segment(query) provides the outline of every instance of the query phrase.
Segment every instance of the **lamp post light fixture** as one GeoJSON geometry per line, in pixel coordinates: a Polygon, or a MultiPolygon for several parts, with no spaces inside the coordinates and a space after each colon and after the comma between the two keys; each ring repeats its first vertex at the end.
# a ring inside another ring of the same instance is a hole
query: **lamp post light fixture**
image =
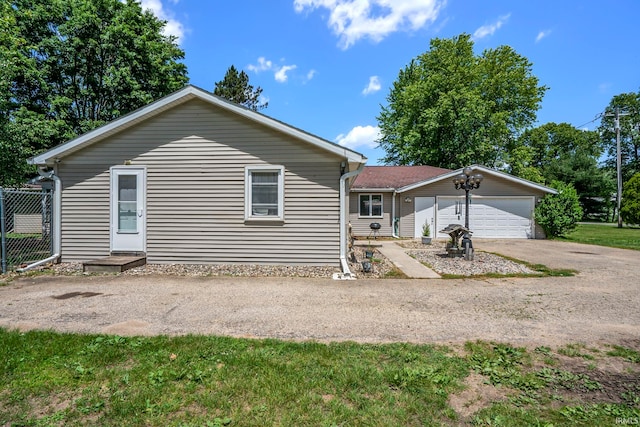
{"type": "Polygon", "coordinates": [[[465,167],[462,174],[458,175],[453,180],[456,189],[459,190],[460,189],[465,190],[465,228],[469,229],[469,208],[470,200],[469,191],[475,189],[479,188],[480,184],[483,180],[483,176],[479,173],[474,175],[472,167],[465,167]]]}

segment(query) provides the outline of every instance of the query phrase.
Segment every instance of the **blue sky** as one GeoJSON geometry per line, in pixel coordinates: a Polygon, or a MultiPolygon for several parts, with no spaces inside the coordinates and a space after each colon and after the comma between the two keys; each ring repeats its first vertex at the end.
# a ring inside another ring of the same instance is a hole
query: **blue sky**
{"type": "Polygon", "coordinates": [[[563,122],[591,130],[599,125],[595,117],[604,110],[615,94],[640,91],[640,24],[640,2],[636,0],[613,0],[606,2],[567,0],[554,1],[462,0],[143,0],[142,4],[168,23],[166,31],[177,36],[184,51],[191,84],[211,91],[231,64],[247,72],[253,85],[262,87],[269,106],[262,113],[362,153],[369,158],[368,164],[376,164],[385,153],[376,147],[377,117],[397,74],[411,59],[428,50],[432,37],[447,38],[467,32],[473,36],[476,53],[507,44],[533,63],[533,72],[548,89],[538,114],[538,123],[563,122]]]}

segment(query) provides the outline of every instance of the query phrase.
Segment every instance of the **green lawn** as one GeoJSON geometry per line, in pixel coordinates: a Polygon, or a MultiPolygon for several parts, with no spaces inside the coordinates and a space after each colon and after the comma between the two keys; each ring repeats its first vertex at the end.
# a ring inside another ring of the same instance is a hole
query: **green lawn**
{"type": "Polygon", "coordinates": [[[0,329],[0,426],[56,426],[93,425],[116,426],[323,426],[502,425],[615,425],[616,418],[639,419],[640,386],[637,380],[640,360],[638,349],[611,346],[608,353],[575,345],[554,350],[543,347],[533,350],[483,342],[469,343],[456,351],[440,346],[407,344],[297,343],[274,340],[253,340],[206,336],[160,337],[132,337],[62,334],[36,331],[25,333],[0,329]],[[466,397],[470,405],[484,404],[471,414],[459,414],[468,404],[451,404],[448,397],[461,391],[471,371],[484,378],[482,388],[466,397]],[[600,366],[610,366],[611,358],[627,366],[618,381],[601,381],[600,366]],[[487,400],[486,387],[493,387],[501,397],[495,401],[487,400]],[[594,368],[588,373],[574,367],[585,362],[594,368]]]}
{"type": "Polygon", "coordinates": [[[632,227],[626,226],[622,228],[617,228],[617,226],[609,224],[579,224],[576,230],[569,234],[562,239],[575,242],[628,249],[640,250],[640,227],[632,227]]]}

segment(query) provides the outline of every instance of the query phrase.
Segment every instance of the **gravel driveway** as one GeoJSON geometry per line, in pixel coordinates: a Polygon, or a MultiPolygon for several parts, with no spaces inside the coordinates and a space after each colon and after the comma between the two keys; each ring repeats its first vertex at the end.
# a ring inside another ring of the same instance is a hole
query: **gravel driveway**
{"type": "Polygon", "coordinates": [[[453,343],[478,339],[504,341],[524,345],[561,345],[565,343],[616,343],[640,347],[640,252],[553,241],[516,240],[498,241],[477,239],[476,249],[499,253],[555,268],[572,268],[581,272],[575,277],[433,280],[376,280],[334,281],[329,279],[148,276],[88,276],[84,277],[40,276],[21,278],[0,289],[0,326],[24,329],[51,328],[59,331],[96,332],[119,334],[217,334],[244,337],[268,337],[299,340],[379,342],[395,341],[453,343]]]}

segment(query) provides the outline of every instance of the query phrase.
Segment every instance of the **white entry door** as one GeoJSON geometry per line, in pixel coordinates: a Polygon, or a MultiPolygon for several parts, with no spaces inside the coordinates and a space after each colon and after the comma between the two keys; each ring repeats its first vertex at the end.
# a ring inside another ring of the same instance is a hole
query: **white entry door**
{"type": "Polygon", "coordinates": [[[435,198],[433,197],[415,197],[415,205],[414,228],[415,228],[414,237],[421,237],[423,232],[423,224],[429,223],[432,238],[435,234],[434,210],[435,198]]]}
{"type": "Polygon", "coordinates": [[[111,169],[111,252],[145,252],[146,248],[146,171],[145,167],[118,166],[111,169]]]}

